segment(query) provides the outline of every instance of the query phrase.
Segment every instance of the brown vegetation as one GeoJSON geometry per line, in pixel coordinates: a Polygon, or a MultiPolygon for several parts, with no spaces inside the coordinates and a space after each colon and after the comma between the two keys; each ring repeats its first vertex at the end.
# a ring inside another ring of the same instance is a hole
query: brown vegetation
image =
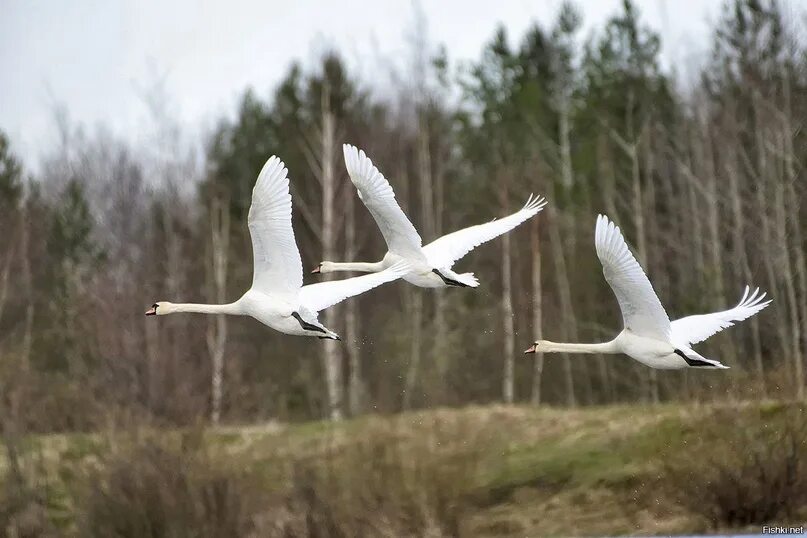
{"type": "Polygon", "coordinates": [[[683,449],[671,454],[666,473],[666,481],[680,503],[693,512],[699,514],[714,528],[741,528],[792,519],[807,503],[807,422],[804,405],[782,408],[778,405],[749,410],[726,409],[711,416],[709,425],[685,437],[683,449]]]}
{"type": "Polygon", "coordinates": [[[624,406],[571,410],[501,406],[417,412],[390,417],[368,416],[335,426],[325,423],[181,430],[136,430],[106,435],[35,436],[21,442],[19,466],[28,488],[3,513],[5,529],[37,528],[33,535],[95,536],[136,538],[148,536],[318,537],[478,536],[668,534],[744,528],[774,517],[777,523],[796,522],[807,515],[807,499],[803,495],[803,451],[794,459],[791,445],[777,445],[805,428],[803,406],[767,403],[732,408],[727,406],[624,406]]]}

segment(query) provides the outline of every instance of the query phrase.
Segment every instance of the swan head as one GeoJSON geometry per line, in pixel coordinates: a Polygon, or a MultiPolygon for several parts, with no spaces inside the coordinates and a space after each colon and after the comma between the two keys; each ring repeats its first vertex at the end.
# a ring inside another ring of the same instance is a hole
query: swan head
{"type": "Polygon", "coordinates": [[[539,353],[544,352],[549,342],[541,340],[537,340],[529,348],[524,351],[524,354],[539,353]]]}
{"type": "Polygon", "coordinates": [[[145,313],[146,316],[163,315],[171,313],[172,311],[173,304],[169,302],[161,301],[153,304],[145,313]]]}
{"type": "Polygon", "coordinates": [[[333,262],[327,261],[323,261],[318,264],[318,266],[311,271],[311,274],[330,273],[335,271],[333,262]]]}

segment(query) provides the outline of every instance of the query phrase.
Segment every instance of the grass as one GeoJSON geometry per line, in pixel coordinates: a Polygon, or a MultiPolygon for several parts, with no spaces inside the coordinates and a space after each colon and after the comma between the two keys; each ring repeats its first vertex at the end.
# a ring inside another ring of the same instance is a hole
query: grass
{"type": "MultiPolygon", "coordinates": [[[[705,531],[704,523],[666,493],[664,486],[665,454],[682,453],[720,411],[716,406],[614,406],[573,410],[564,409],[494,406],[431,410],[388,417],[368,416],[335,425],[323,421],[294,425],[273,424],[188,431],[139,431],[113,434],[29,436],[22,444],[24,455],[36,454],[46,487],[46,505],[51,524],[64,534],[76,536],[88,477],[95,475],[112,453],[120,461],[130,445],[159,443],[183,454],[190,450],[203,450],[211,462],[250,476],[270,498],[282,498],[282,507],[293,507],[300,499],[324,509],[321,523],[308,521],[304,525],[323,525],[333,534],[393,535],[405,528],[411,535],[510,536],[652,534],[673,534],[705,531]]],[[[776,416],[787,404],[767,403],[747,407],[761,416],[776,416]]],[[[290,532],[296,520],[284,531],[288,536],[307,535],[302,531],[290,532]]],[[[313,510],[309,504],[298,509],[299,513],[313,510]]]]}

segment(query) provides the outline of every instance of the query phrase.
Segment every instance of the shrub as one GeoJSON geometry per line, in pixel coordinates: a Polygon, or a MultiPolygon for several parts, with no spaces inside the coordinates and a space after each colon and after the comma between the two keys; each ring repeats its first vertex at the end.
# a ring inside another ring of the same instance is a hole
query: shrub
{"type": "Polygon", "coordinates": [[[807,502],[807,422],[803,407],[779,407],[770,409],[723,410],[715,413],[702,423],[699,431],[685,439],[685,443],[668,460],[666,478],[674,496],[683,506],[705,518],[713,528],[759,525],[769,522],[782,522],[782,518],[792,518],[807,502]]]}
{"type": "Polygon", "coordinates": [[[274,536],[295,537],[348,537],[359,536],[376,537],[423,536],[435,538],[460,535],[460,524],[470,507],[471,498],[477,479],[480,460],[489,442],[483,440],[485,433],[474,430],[472,425],[461,420],[441,418],[438,411],[435,418],[426,419],[416,414],[408,414],[391,420],[371,418],[361,427],[362,438],[332,439],[333,445],[323,452],[316,452],[309,458],[295,457],[290,478],[291,485],[285,493],[283,518],[276,517],[274,536]]]}
{"type": "Polygon", "coordinates": [[[90,473],[77,511],[81,518],[79,523],[81,536],[133,538],[160,536],[206,538],[251,536],[261,507],[261,494],[243,471],[222,464],[203,449],[200,441],[184,436],[178,446],[170,440],[153,438],[135,443],[134,447],[101,462],[97,470],[90,473]]]}

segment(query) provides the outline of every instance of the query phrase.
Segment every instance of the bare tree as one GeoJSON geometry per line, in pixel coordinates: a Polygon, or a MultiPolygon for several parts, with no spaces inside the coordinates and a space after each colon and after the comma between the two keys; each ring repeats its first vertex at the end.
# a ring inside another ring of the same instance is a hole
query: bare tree
{"type": "MultiPolygon", "coordinates": [[[[429,129],[425,110],[421,109],[419,113],[419,120],[417,132],[417,148],[416,153],[417,157],[421,216],[421,232],[427,237],[434,237],[435,232],[434,185],[432,173],[432,164],[429,129]]],[[[411,405],[411,400],[420,373],[421,353],[416,351],[413,343],[413,350],[410,358],[409,369],[407,374],[404,398],[404,408],[408,409],[411,405]]],[[[422,293],[416,293],[413,298],[414,319],[421,319],[420,324],[424,315],[422,293]]],[[[439,354],[435,353],[434,358],[440,360],[439,354]]],[[[416,328],[416,334],[420,335],[420,329],[416,328]]]]}
{"type": "Polygon", "coordinates": [[[792,110],[790,77],[787,68],[782,67],[783,109],[781,116],[781,154],[784,161],[782,181],[777,189],[777,225],[785,227],[783,248],[786,268],[785,275],[787,292],[793,303],[791,309],[795,369],[796,397],[804,400],[805,392],[805,375],[803,361],[802,338],[807,339],[807,314],[805,304],[807,300],[807,271],[801,238],[800,225],[792,226],[796,232],[787,235],[787,215],[798,215],[794,185],[797,180],[793,142],[793,129],[790,122],[792,110]],[[795,281],[797,281],[802,297],[798,301],[795,281]],[[790,254],[792,250],[795,260],[791,260],[790,254]],[[788,245],[788,238],[793,245],[788,245]],[[802,324],[798,323],[801,316],[802,324]]]}
{"type": "MultiPolygon", "coordinates": [[[[542,296],[543,292],[541,278],[541,261],[539,220],[533,217],[530,229],[531,235],[532,279],[532,318],[533,334],[536,339],[542,339],[543,307],[542,296]]],[[[531,404],[536,405],[541,405],[541,386],[543,374],[544,354],[538,351],[534,356],[531,396],[531,404]]]]}
{"type": "MultiPolygon", "coordinates": [[[[323,255],[322,259],[331,260],[335,258],[336,250],[335,208],[336,188],[336,180],[334,168],[335,155],[336,119],[331,107],[329,83],[324,79],[321,99],[320,152],[319,166],[317,168],[322,190],[322,205],[321,232],[323,255]]],[[[324,341],[322,358],[327,392],[327,413],[331,420],[337,421],[342,419],[342,357],[337,341],[326,339],[324,341]]],[[[331,308],[325,311],[325,326],[336,327],[338,308],[331,308]]],[[[331,275],[326,274],[324,279],[329,280],[331,275]]]]}
{"type": "MultiPolygon", "coordinates": [[[[502,239],[501,272],[502,284],[502,318],[504,365],[502,387],[503,399],[505,403],[514,403],[514,357],[515,349],[514,312],[512,300],[512,267],[510,240],[512,234],[503,234],[502,239]]],[[[506,214],[509,210],[509,170],[503,170],[499,179],[499,198],[502,214],[506,214]]]]}
{"type": "MultiPolygon", "coordinates": [[[[227,272],[229,256],[230,216],[229,202],[216,194],[211,201],[209,214],[211,223],[211,238],[210,243],[212,263],[211,288],[214,302],[220,304],[226,303],[226,294],[227,272]]],[[[218,424],[220,420],[223,386],[224,354],[227,340],[227,324],[225,315],[209,316],[206,337],[207,346],[211,361],[211,420],[213,424],[218,424]]]]}
{"type": "MultiPolygon", "coordinates": [[[[345,303],[345,347],[348,357],[349,369],[348,392],[348,409],[351,416],[356,416],[361,413],[363,405],[364,387],[361,369],[361,354],[359,345],[360,331],[360,320],[357,307],[358,298],[345,303]]],[[[355,259],[358,251],[355,218],[355,197],[351,191],[345,198],[345,259],[350,260],[355,259]]]]}
{"type": "Polygon", "coordinates": [[[23,368],[27,370],[30,366],[31,348],[32,344],[34,315],[34,294],[32,281],[31,262],[30,228],[29,213],[29,197],[27,194],[22,201],[20,207],[20,223],[21,262],[22,284],[25,291],[26,301],[24,334],[23,339],[22,354],[21,352],[23,368]]]}

